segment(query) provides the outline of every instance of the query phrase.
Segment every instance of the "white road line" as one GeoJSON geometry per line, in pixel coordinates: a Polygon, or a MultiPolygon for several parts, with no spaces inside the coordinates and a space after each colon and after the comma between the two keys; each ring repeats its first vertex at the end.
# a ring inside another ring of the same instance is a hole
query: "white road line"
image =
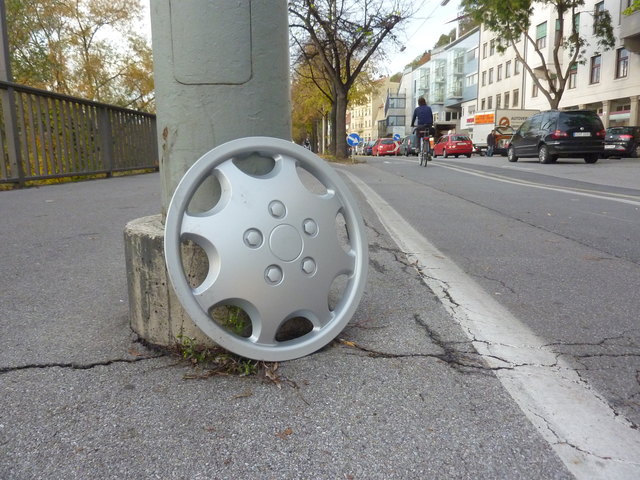
{"type": "MultiPolygon", "coordinates": [[[[482,172],[473,169],[455,165],[438,162],[434,166],[445,168],[480,177],[492,180],[526,187],[550,190],[576,195],[613,201],[640,206],[640,201],[637,196],[624,194],[610,193],[605,193],[600,191],[594,190],[570,187],[563,187],[517,179],[501,175],[482,172]]],[[[402,161],[406,163],[418,163],[410,160],[398,159],[398,161],[402,161]]],[[[384,162],[388,164],[393,162],[384,162]]]]}
{"type": "Polygon", "coordinates": [[[545,342],[483,290],[453,262],[447,258],[405,220],[371,188],[351,173],[341,170],[363,194],[393,239],[416,265],[424,281],[440,298],[444,306],[461,326],[489,366],[496,369],[496,375],[524,413],[577,479],[640,479],[640,432],[634,429],[631,423],[617,414],[600,394],[593,389],[568,365],[546,346],[545,342]]]}

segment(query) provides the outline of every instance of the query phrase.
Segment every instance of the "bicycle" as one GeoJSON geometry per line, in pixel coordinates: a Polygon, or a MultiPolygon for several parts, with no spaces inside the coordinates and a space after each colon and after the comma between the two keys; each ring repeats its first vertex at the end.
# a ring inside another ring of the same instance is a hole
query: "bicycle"
{"type": "Polygon", "coordinates": [[[431,146],[431,136],[430,127],[426,130],[420,130],[419,133],[422,133],[420,143],[420,151],[419,155],[420,161],[420,166],[427,167],[427,162],[432,160],[433,152],[431,146]]]}

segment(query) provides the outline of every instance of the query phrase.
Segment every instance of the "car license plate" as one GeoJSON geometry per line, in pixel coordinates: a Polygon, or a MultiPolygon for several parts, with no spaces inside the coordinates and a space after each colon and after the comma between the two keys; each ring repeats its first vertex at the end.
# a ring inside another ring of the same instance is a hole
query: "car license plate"
{"type": "Polygon", "coordinates": [[[617,146],[612,144],[608,144],[603,147],[606,149],[615,149],[616,147],[617,146]]]}
{"type": "Polygon", "coordinates": [[[591,132],[574,132],[574,137],[589,137],[591,136],[591,132]]]}

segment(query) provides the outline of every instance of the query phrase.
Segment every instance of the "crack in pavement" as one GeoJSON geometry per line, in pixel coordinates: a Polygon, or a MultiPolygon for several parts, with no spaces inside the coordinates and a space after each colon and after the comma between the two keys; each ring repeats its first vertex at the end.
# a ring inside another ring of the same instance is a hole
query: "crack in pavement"
{"type": "Polygon", "coordinates": [[[147,360],[159,358],[166,356],[168,354],[161,354],[153,356],[143,356],[129,359],[123,358],[113,359],[83,364],[84,363],[71,362],[67,363],[57,362],[38,364],[29,364],[12,367],[0,367],[0,375],[17,371],[33,369],[66,368],[76,370],[87,370],[101,366],[108,366],[119,363],[134,363],[147,360]]]}

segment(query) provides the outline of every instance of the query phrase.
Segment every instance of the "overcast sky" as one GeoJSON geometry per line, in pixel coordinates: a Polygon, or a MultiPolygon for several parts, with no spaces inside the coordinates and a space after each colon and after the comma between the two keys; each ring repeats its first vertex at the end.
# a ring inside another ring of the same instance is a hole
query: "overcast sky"
{"type": "Polygon", "coordinates": [[[407,48],[401,52],[389,51],[390,64],[386,72],[391,75],[402,71],[405,66],[425,51],[432,49],[434,45],[442,34],[447,34],[456,27],[456,22],[448,23],[458,17],[460,0],[450,0],[446,6],[440,6],[442,0],[416,0],[416,4],[421,7],[413,20],[409,20],[404,28],[405,33],[399,35],[399,39],[407,48]]]}
{"type": "MultiPolygon", "coordinates": [[[[456,26],[456,22],[448,23],[458,17],[459,0],[450,0],[447,5],[441,6],[442,0],[415,0],[416,6],[419,8],[414,18],[408,21],[404,27],[402,32],[398,32],[399,40],[405,47],[405,51],[389,50],[388,55],[390,62],[386,69],[381,67],[381,73],[391,75],[402,71],[405,66],[424,52],[432,48],[442,34],[447,34],[456,26]]],[[[142,0],[143,18],[142,26],[150,41],[151,37],[149,14],[149,2],[142,0]]]]}

